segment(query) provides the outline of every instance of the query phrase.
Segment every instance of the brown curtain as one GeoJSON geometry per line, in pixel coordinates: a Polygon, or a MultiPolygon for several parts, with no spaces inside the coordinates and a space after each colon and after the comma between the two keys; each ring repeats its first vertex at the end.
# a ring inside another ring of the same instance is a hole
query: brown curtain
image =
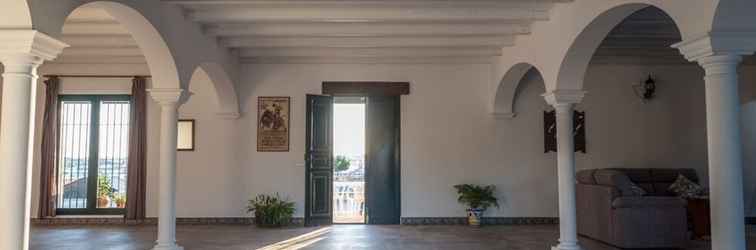
{"type": "Polygon", "coordinates": [[[56,216],[56,204],[58,192],[57,187],[57,160],[58,106],[59,78],[56,76],[51,76],[44,82],[46,85],[46,91],[45,106],[43,122],[43,130],[41,148],[40,194],[39,197],[39,208],[38,213],[39,218],[52,217],[56,216]]]}
{"type": "Polygon", "coordinates": [[[146,135],[147,131],[146,122],[146,79],[142,77],[135,77],[133,81],[131,101],[131,112],[130,123],[129,146],[128,175],[127,188],[126,219],[133,220],[145,219],[146,215],[145,212],[146,208],[145,204],[146,200],[146,135]]]}

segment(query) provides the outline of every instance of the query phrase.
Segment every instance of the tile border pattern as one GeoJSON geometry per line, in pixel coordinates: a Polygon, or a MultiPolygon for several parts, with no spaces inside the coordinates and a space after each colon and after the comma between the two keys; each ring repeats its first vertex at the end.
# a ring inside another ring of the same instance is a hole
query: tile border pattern
{"type": "MultiPolygon", "coordinates": [[[[123,218],[107,218],[85,217],[57,217],[53,218],[31,218],[31,224],[36,225],[156,225],[158,221],[156,217],[152,217],[141,220],[127,220],[123,218]]],[[[183,218],[177,218],[176,223],[180,225],[253,225],[253,218],[247,217],[185,217],[183,218]]],[[[291,224],[300,226],[304,224],[304,218],[300,217],[292,218],[291,224]]]]}
{"type": "MultiPolygon", "coordinates": [[[[157,218],[153,217],[142,220],[126,220],[122,218],[89,218],[58,217],[54,218],[32,218],[31,223],[35,225],[153,225],[157,224],[157,218]]],[[[184,225],[214,225],[218,224],[237,225],[252,225],[252,218],[246,217],[192,217],[190,218],[177,218],[177,224],[184,225]]],[[[554,217],[485,217],[482,224],[495,225],[525,225],[548,224],[558,224],[558,218],[554,217]]],[[[400,219],[402,225],[462,225],[467,224],[467,217],[404,217],[400,219]]],[[[295,217],[290,224],[300,226],[304,224],[304,218],[300,217],[295,217]]],[[[746,217],[745,221],[747,225],[756,225],[756,217],[746,217]]]]}
{"type": "MultiPolygon", "coordinates": [[[[40,218],[32,218],[31,223],[35,225],[157,225],[157,218],[153,217],[142,220],[128,220],[121,218],[72,217],[40,218]]],[[[176,218],[176,224],[183,225],[252,225],[252,218],[246,217],[185,217],[183,218],[176,218]]],[[[559,224],[559,218],[553,217],[485,217],[482,224],[489,225],[548,225],[559,224]]],[[[404,217],[400,219],[402,225],[467,225],[467,217],[404,217]]],[[[300,226],[304,225],[304,218],[299,217],[292,218],[291,225],[300,226]]],[[[756,218],[752,217],[747,221],[751,224],[756,224],[756,218]]]]}
{"type": "MultiPolygon", "coordinates": [[[[558,224],[558,218],[554,217],[484,217],[482,220],[482,224],[487,225],[523,225],[558,224]]],[[[404,217],[400,219],[402,225],[467,225],[467,217],[404,217]]]]}

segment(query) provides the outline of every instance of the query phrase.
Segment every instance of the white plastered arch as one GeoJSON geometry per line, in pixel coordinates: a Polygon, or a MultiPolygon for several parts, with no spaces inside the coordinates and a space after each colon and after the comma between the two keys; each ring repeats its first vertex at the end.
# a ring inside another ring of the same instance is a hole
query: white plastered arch
{"type": "Polygon", "coordinates": [[[2,4],[2,10],[0,10],[0,29],[30,29],[33,27],[32,22],[32,18],[31,14],[30,9],[26,0],[4,0],[2,4]]]}
{"type": "MultiPolygon", "coordinates": [[[[620,22],[639,9],[650,6],[655,6],[668,14],[677,25],[683,39],[690,37],[695,37],[710,30],[714,9],[718,1],[671,1],[649,0],[619,1],[593,0],[582,0],[570,2],[557,3],[551,11],[550,21],[537,22],[532,25],[530,34],[517,37],[514,47],[505,47],[502,54],[507,56],[499,57],[495,67],[494,81],[502,80],[509,67],[520,62],[528,62],[533,65],[537,65],[546,86],[546,91],[551,91],[559,89],[572,90],[582,90],[583,78],[589,61],[598,46],[606,35],[620,22]]],[[[494,82],[491,91],[497,91],[501,82],[494,82]]],[[[492,107],[496,97],[492,95],[492,107]]],[[[510,88],[517,88],[513,84],[510,88]]]]}
{"type": "Polygon", "coordinates": [[[196,70],[199,71],[203,71],[208,77],[214,86],[218,110],[217,115],[222,118],[229,119],[235,119],[240,116],[238,99],[233,82],[229,76],[220,64],[207,62],[209,63],[203,63],[198,66],[196,70]]]}
{"type": "Polygon", "coordinates": [[[533,69],[538,70],[538,68],[529,63],[521,62],[513,65],[509,68],[501,79],[495,92],[493,104],[492,112],[495,117],[508,118],[514,117],[516,115],[515,104],[518,88],[526,74],[533,69]]]}
{"type": "MultiPolygon", "coordinates": [[[[153,88],[188,90],[188,86],[195,69],[204,63],[211,62],[217,63],[229,77],[227,79],[236,79],[238,62],[235,55],[231,54],[226,48],[219,46],[216,39],[204,35],[199,25],[185,19],[183,10],[175,5],[158,1],[110,0],[28,0],[31,11],[34,29],[54,37],[60,37],[65,20],[74,9],[84,5],[91,4],[104,9],[129,31],[146,57],[149,68],[153,77],[153,88]]],[[[220,92],[228,92],[227,88],[220,92]]]]}

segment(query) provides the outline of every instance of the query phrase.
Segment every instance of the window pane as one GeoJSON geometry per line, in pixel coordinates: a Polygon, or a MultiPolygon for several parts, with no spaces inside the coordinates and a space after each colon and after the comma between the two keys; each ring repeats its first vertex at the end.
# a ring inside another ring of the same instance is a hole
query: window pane
{"type": "Polygon", "coordinates": [[[99,124],[98,186],[97,203],[97,208],[116,208],[125,206],[126,193],[128,161],[129,124],[130,116],[130,105],[129,101],[100,101],[99,124]]]}
{"type": "Polygon", "coordinates": [[[59,186],[58,190],[63,190],[63,195],[59,196],[58,205],[59,208],[87,208],[87,187],[88,177],[90,131],[91,127],[90,120],[92,103],[88,101],[62,101],[61,107],[59,147],[60,151],[58,163],[59,165],[59,186]]]}

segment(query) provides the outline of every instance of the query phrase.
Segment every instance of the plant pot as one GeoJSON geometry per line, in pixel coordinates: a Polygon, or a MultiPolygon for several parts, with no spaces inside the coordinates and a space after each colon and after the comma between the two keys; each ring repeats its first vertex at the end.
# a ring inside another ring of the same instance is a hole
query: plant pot
{"type": "Polygon", "coordinates": [[[107,208],[110,202],[110,200],[107,196],[97,197],[97,208],[107,208]]]}
{"type": "Polygon", "coordinates": [[[484,209],[476,208],[471,208],[467,210],[468,214],[468,223],[470,226],[479,227],[481,226],[482,217],[483,213],[485,210],[484,209]]]}
{"type": "Polygon", "coordinates": [[[125,202],[118,202],[117,200],[116,205],[118,208],[125,208],[125,202]]]}

